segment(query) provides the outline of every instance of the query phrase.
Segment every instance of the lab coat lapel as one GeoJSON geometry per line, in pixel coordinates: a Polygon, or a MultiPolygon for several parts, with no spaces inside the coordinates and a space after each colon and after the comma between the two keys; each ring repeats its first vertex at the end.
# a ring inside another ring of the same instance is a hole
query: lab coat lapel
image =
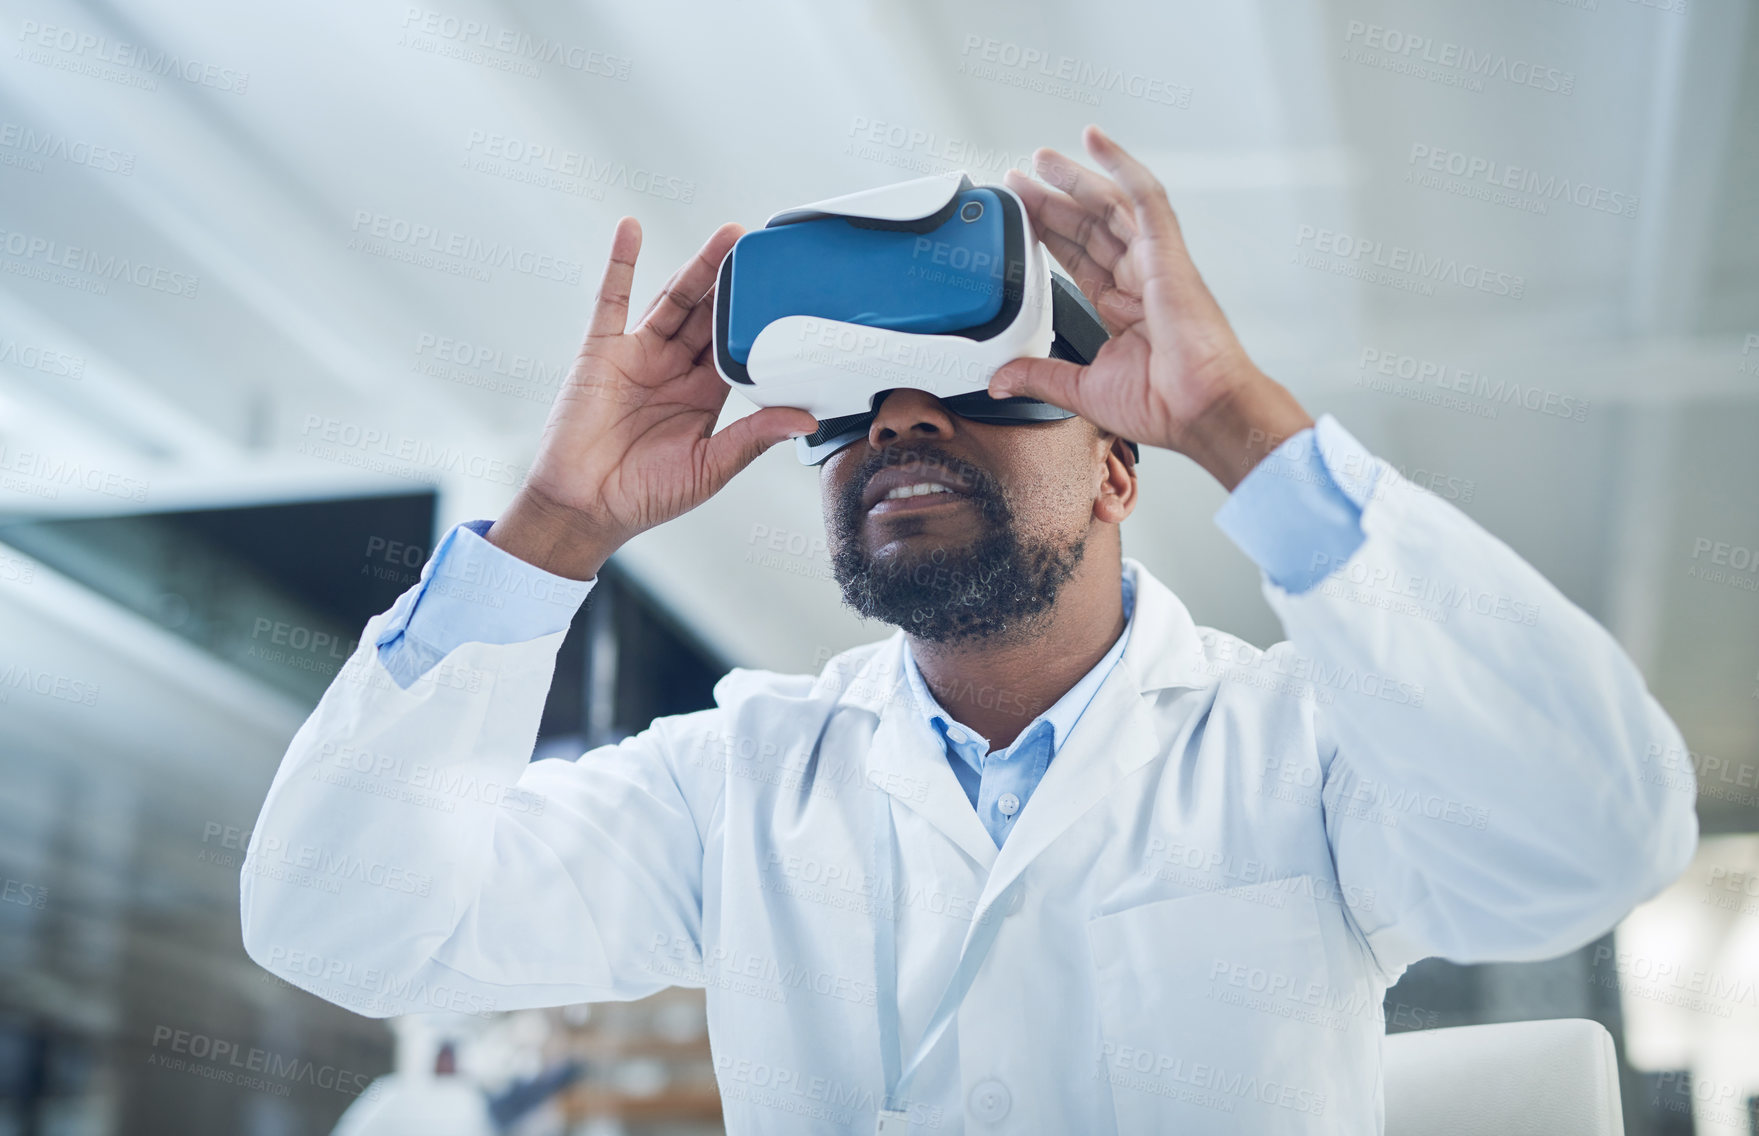
{"type": "Polygon", "coordinates": [[[1131,558],[1124,558],[1125,569],[1134,573],[1136,597],[1130,642],[1046,770],[1000,850],[976,908],[980,918],[1008,886],[1073,823],[1101,801],[1120,782],[1152,760],[1160,750],[1162,731],[1150,711],[1150,699],[1154,691],[1169,687],[1198,687],[1208,684],[1203,646],[1187,610],[1174,594],[1131,558]]]}
{"type": "Polygon", "coordinates": [[[980,917],[993,901],[1077,819],[1099,803],[1121,781],[1155,757],[1157,734],[1134,675],[1120,659],[1055,756],[1003,844],[980,897],[977,913],[980,917]]]}
{"type": "Polygon", "coordinates": [[[948,762],[944,744],[919,711],[903,675],[904,640],[901,631],[881,646],[858,677],[854,678],[843,701],[874,711],[879,719],[868,750],[866,775],[870,791],[888,793],[896,802],[920,815],[988,872],[998,856],[996,845],[978,818],[948,762]]]}
{"type": "Polygon", "coordinates": [[[998,854],[994,841],[983,826],[950,765],[942,741],[907,700],[894,700],[882,708],[880,722],[875,734],[870,762],[870,778],[876,790],[889,792],[898,802],[921,815],[987,871],[992,869],[998,854]],[[926,783],[926,794],[918,791],[926,783]]]}

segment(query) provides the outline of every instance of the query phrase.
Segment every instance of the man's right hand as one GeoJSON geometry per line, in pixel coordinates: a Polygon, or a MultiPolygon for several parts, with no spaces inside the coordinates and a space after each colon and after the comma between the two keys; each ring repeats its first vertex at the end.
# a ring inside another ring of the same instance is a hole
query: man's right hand
{"type": "Polygon", "coordinates": [[[650,303],[636,330],[627,332],[628,304],[642,232],[636,218],[625,216],[618,223],[588,332],[550,411],[536,459],[513,503],[487,532],[489,542],[557,576],[591,580],[611,554],[626,541],[703,503],[768,448],[797,434],[817,430],[817,419],[802,409],[767,407],[712,432],[730,388],[718,375],[712,357],[712,320],[717,269],[744,229],[733,222],[723,225],[650,303]]]}

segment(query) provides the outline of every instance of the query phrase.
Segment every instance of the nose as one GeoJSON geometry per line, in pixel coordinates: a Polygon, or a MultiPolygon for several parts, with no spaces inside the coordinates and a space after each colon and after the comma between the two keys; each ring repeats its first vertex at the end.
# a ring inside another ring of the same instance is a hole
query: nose
{"type": "Polygon", "coordinates": [[[899,439],[927,438],[944,441],[954,433],[954,417],[937,397],[913,388],[898,388],[883,394],[868,432],[868,443],[876,450],[899,439]]]}

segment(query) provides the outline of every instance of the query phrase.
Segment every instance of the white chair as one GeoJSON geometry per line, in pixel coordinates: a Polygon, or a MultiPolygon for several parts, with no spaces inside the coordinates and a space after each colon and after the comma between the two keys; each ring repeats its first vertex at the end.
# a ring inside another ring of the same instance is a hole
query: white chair
{"type": "Polygon", "coordinates": [[[1414,1031],[1386,1036],[1384,1054],[1386,1113],[1385,1136],[1623,1136],[1617,1061],[1612,1037],[1601,1023],[1584,1019],[1554,1019],[1414,1031]]]}

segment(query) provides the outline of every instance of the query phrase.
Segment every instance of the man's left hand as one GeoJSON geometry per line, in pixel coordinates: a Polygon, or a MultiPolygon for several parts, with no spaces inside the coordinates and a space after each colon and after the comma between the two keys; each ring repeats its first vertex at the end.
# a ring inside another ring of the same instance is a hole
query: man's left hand
{"type": "Polygon", "coordinates": [[[997,370],[988,387],[991,396],[1026,395],[1072,410],[1119,437],[1184,453],[1209,470],[1230,490],[1281,440],[1313,424],[1293,395],[1253,365],[1190,258],[1164,188],[1151,172],[1094,125],[1084,131],[1085,146],[1111,177],[1095,173],[1050,148],[1035,151],[1035,166],[1045,185],[1010,169],[1003,180],[1025,203],[1035,232],[1093,304],[1112,337],[1086,367],[1059,359],[1018,359],[997,370]]]}

